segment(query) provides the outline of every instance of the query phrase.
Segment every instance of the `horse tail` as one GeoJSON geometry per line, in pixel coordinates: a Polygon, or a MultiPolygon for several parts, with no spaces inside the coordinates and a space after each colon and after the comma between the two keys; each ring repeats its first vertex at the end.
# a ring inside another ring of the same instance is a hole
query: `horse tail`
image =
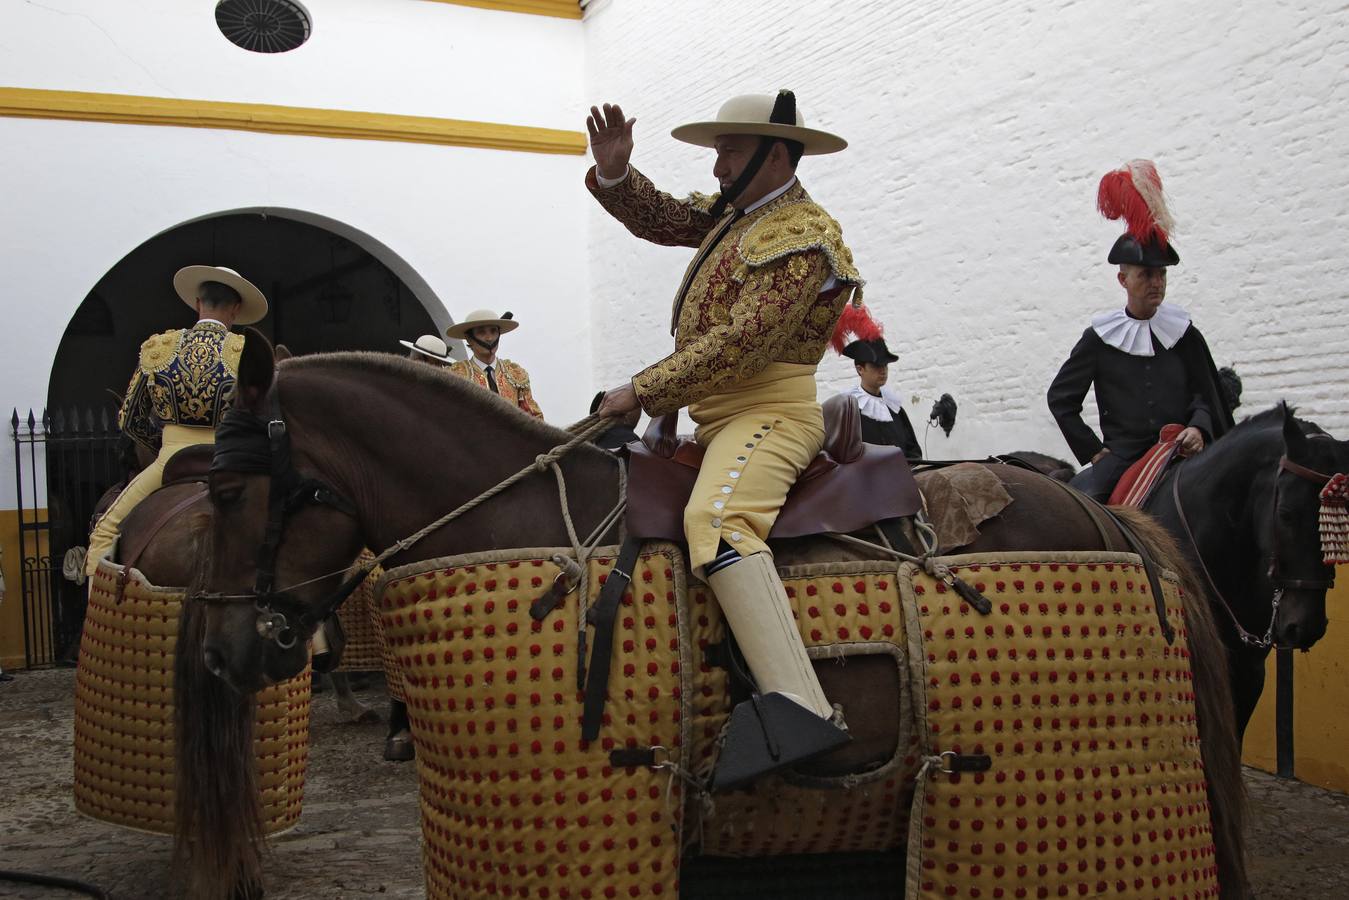
{"type": "MultiPolygon", "coordinates": [[[[203,650],[206,611],[203,603],[183,600],[174,672],[175,710],[176,780],[174,868],[178,879],[195,900],[243,900],[261,896],[261,876],[264,842],[253,739],[255,696],[238,692],[206,668],[203,650]]],[[[195,520],[195,556],[199,560],[186,597],[198,593],[207,543],[203,523],[195,520]]]]}
{"type": "Polygon", "coordinates": [[[1169,533],[1154,518],[1133,509],[1112,506],[1112,511],[1130,526],[1156,562],[1180,578],[1194,687],[1202,756],[1207,785],[1221,896],[1225,898],[1245,898],[1251,896],[1247,874],[1244,844],[1247,810],[1247,797],[1242,775],[1239,743],[1225,651],[1203,585],[1169,533]]]}

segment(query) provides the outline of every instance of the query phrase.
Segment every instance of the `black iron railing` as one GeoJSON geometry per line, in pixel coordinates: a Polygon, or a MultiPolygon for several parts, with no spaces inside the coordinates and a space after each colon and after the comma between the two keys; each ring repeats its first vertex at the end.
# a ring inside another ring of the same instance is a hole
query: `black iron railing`
{"type": "Polygon", "coordinates": [[[30,409],[25,419],[14,409],[11,420],[15,454],[19,544],[20,591],[23,614],[25,665],[32,668],[74,660],[86,605],[87,593],[72,556],[68,576],[63,570],[69,550],[87,545],[88,525],[98,500],[109,487],[123,479],[122,440],[110,409],[95,409],[44,411],[40,418],[30,409]]]}

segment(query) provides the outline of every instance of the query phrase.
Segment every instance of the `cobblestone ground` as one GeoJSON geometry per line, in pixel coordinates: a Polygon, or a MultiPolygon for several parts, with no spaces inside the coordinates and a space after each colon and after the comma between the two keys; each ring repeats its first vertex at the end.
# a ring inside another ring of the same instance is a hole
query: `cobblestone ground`
{"type": "MultiPolygon", "coordinates": [[[[315,696],[312,746],[303,816],[297,828],[273,842],[269,873],[287,872],[284,882],[273,874],[268,886],[270,900],[310,900],[314,898],[422,898],[415,766],[382,761],[383,724],[349,724],[341,720],[330,692],[315,696]]],[[[73,670],[20,673],[13,682],[0,684],[0,868],[64,875],[100,884],[117,900],[153,900],[175,897],[168,873],[169,840],[109,826],[79,817],[73,810],[71,765],[73,670]]],[[[1349,797],[1247,770],[1254,822],[1251,839],[1252,869],[1259,897],[1308,900],[1349,895],[1349,797]]],[[[0,897],[39,900],[73,896],[65,892],[0,883],[0,897]]],[[[381,684],[356,692],[361,701],[384,712],[385,700],[381,684]]]]}

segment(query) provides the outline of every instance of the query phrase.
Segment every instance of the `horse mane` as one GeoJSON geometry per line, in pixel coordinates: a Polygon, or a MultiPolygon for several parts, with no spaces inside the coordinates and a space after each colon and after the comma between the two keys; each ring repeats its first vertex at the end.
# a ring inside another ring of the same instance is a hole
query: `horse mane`
{"type": "Polygon", "coordinates": [[[185,886],[187,896],[200,900],[229,900],[260,897],[265,847],[254,744],[255,694],[241,694],[206,668],[203,647],[207,611],[204,603],[193,599],[203,588],[202,579],[210,567],[209,515],[196,513],[186,524],[192,535],[194,567],[181,610],[174,660],[175,822],[172,864],[177,879],[185,886]]]}
{"type": "MultiPolygon", "coordinates": [[[[354,370],[388,375],[425,386],[445,395],[455,406],[473,413],[508,420],[515,430],[552,446],[570,441],[575,435],[527,413],[496,395],[445,369],[405,358],[396,354],[365,351],[345,351],[309,355],[282,360],[278,365],[279,371],[294,372],[313,370],[317,373],[354,370]]],[[[605,453],[596,447],[577,447],[577,450],[605,453]]]]}

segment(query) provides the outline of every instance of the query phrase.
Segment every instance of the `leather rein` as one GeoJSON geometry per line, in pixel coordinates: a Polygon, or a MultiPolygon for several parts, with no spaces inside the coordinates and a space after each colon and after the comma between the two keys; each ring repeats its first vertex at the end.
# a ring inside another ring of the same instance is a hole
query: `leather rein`
{"type": "Polygon", "coordinates": [[[1334,584],[1334,576],[1328,579],[1285,578],[1280,574],[1277,513],[1280,494],[1279,474],[1285,471],[1299,478],[1322,487],[1332,480],[1330,476],[1296,463],[1283,454],[1280,458],[1275,474],[1270,519],[1273,545],[1266,574],[1274,588],[1271,600],[1271,615],[1264,635],[1259,637],[1247,631],[1240,622],[1231,606],[1222,594],[1203,559],[1202,554],[1187,519],[1180,497],[1180,483],[1183,466],[1177,466],[1172,483],[1172,497],[1180,522],[1209,587],[1224,609],[1237,631],[1239,638],[1244,644],[1260,649],[1276,647],[1273,634],[1281,601],[1286,590],[1329,590],[1334,584]]]}
{"type": "MultiPolygon", "coordinates": [[[[276,561],[286,520],[300,508],[311,505],[324,505],[355,518],[359,512],[350,500],[322,480],[303,476],[293,466],[289,433],[281,411],[279,390],[271,390],[271,418],[266,421],[238,409],[225,414],[237,425],[265,433],[269,472],[268,521],[257,556],[254,586],[250,592],[234,594],[207,592],[195,594],[196,599],[215,605],[251,602],[257,611],[256,630],[263,639],[273,641],[284,650],[293,647],[301,635],[307,635],[334,611],[368,576],[370,568],[357,570],[319,604],[309,608],[293,596],[294,589],[338,573],[332,573],[279,590],[275,588],[276,561]]],[[[261,472],[262,467],[225,465],[222,470],[261,472]]]]}

